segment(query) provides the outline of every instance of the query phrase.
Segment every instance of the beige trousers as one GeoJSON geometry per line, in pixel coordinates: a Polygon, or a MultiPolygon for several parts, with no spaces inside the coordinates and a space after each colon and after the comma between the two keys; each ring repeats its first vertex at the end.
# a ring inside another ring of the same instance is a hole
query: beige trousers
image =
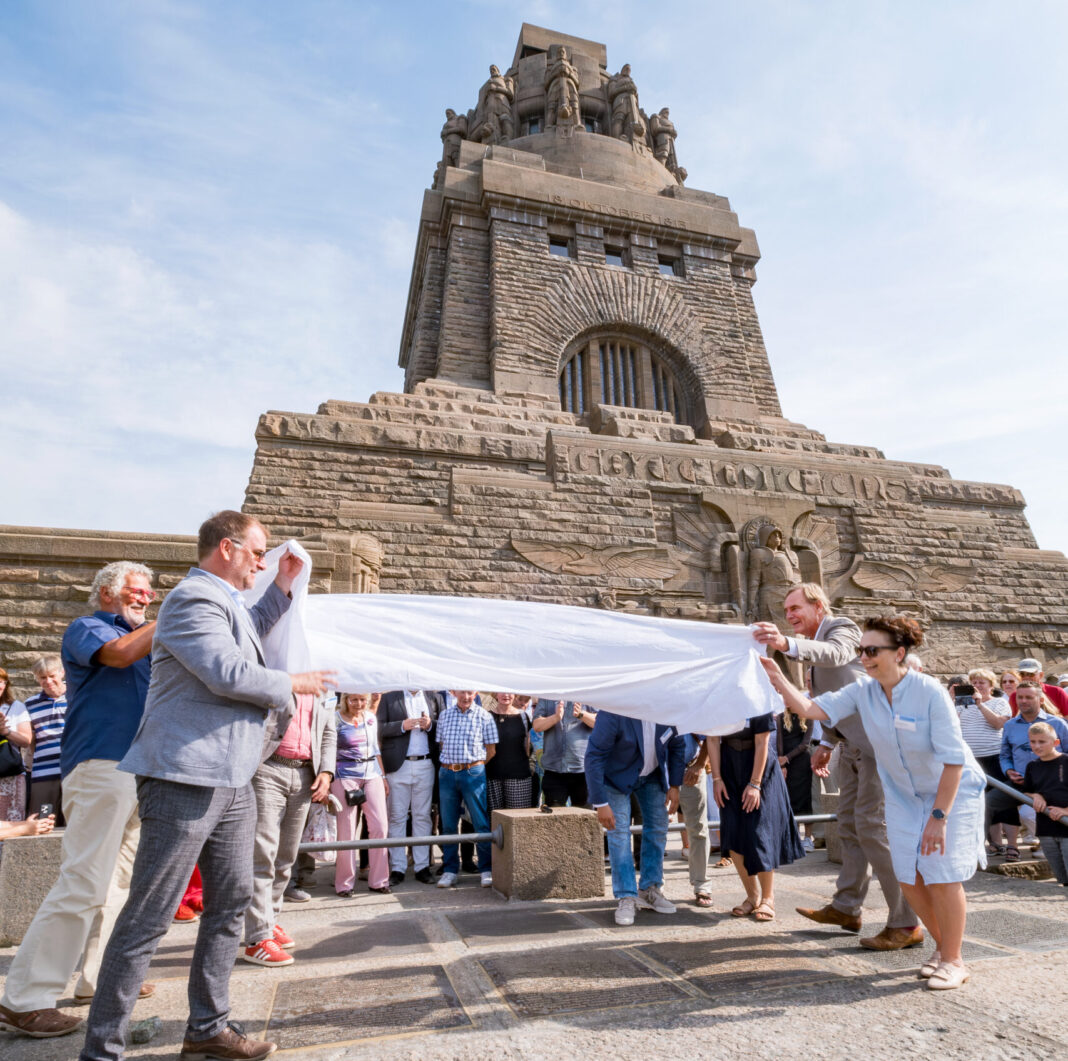
{"type": "Polygon", "coordinates": [[[8,972],[2,1005],[16,1012],[52,1008],[64,994],[81,958],[82,974],[74,994],[87,996],[94,994],[100,961],[118,913],[125,902],[140,828],[134,775],[118,771],[114,760],[88,760],[75,767],[63,781],[63,808],[67,823],[62,842],[62,860],[59,878],[36,913],[8,972]]]}

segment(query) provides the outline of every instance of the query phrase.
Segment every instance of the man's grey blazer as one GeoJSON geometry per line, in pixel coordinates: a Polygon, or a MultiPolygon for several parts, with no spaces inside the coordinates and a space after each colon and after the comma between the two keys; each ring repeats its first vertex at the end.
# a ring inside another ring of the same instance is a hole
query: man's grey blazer
{"type": "MultiPolygon", "coordinates": [[[[798,660],[808,665],[813,697],[840,689],[867,675],[857,655],[861,634],[859,627],[851,620],[843,616],[829,618],[824,622],[815,639],[795,638],[798,660]]],[[[834,743],[843,738],[866,754],[873,754],[873,750],[862,725],[859,714],[853,714],[840,722],[836,730],[822,723],[828,741],[834,743]]]]}
{"type": "Polygon", "coordinates": [[[266,668],[260,639],[290,606],[290,598],[273,584],[251,611],[238,604],[221,581],[195,567],[162,603],[153,640],[151,678],[142,722],[119,769],[139,775],[193,785],[236,788],[247,784],[261,762],[268,716],[277,711],[277,724],[283,731],[292,708],[291,682],[287,672],[266,668]]]}

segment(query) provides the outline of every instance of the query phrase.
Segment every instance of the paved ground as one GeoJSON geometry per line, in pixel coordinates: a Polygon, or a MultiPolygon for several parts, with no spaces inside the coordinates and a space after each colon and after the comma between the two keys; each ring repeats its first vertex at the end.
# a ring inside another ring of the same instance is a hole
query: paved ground
{"type": "MultiPolygon", "coordinates": [[[[284,926],[299,942],[294,966],[269,971],[238,961],[232,981],[233,1014],[254,1034],[271,1036],[294,1061],[352,1058],[475,1058],[608,1057],[855,1058],[876,1061],[922,1055],[946,1059],[1068,1057],[1068,1025],[1038,1000],[1059,1002],[1068,976],[1068,888],[980,873],[968,886],[970,903],[966,957],[974,974],[970,983],[956,993],[928,993],[915,978],[920,949],[886,955],[863,951],[850,934],[819,928],[792,912],[796,905],[818,905],[830,894],[835,871],[821,851],[779,874],[778,920],[766,926],[728,914],[741,893],[732,869],[714,871],[714,910],[693,908],[686,870],[673,836],[665,890],[681,907],[674,917],[641,912],[633,929],[615,928],[611,900],[512,904],[466,876],[449,892],[409,881],[389,896],[334,897],[329,868],[321,868],[312,903],[285,907],[284,926]]],[[[180,1047],[185,1015],[185,977],[196,926],[175,926],[160,947],[151,975],[160,984],[156,997],[138,1004],[135,1019],[159,1015],[164,1027],[153,1043],[129,1050],[130,1058],[173,1058],[180,1047]]],[[[82,1035],[40,1042],[0,1035],[3,1061],[68,1061],[78,1056],[82,1035]]],[[[6,973],[14,950],[0,950],[0,973],[6,973]]],[[[865,920],[877,929],[882,911],[874,906],[865,920]]]]}

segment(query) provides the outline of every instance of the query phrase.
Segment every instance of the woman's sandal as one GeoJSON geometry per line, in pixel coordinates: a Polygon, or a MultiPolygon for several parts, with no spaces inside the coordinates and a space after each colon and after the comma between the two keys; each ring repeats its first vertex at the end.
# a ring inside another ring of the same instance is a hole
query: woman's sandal
{"type": "Polygon", "coordinates": [[[713,905],[710,893],[704,891],[700,891],[695,894],[695,902],[698,907],[709,908],[713,905]]]}
{"type": "Polygon", "coordinates": [[[1005,857],[1006,861],[1012,863],[1020,861],[1020,852],[1016,846],[1009,846],[1006,850],[1005,857]]]}
{"type": "Polygon", "coordinates": [[[951,990],[959,987],[970,979],[970,971],[962,964],[942,962],[927,981],[927,988],[931,990],[951,990]]]}
{"type": "Polygon", "coordinates": [[[756,908],[756,904],[748,898],[739,905],[732,908],[731,912],[734,917],[747,917],[751,915],[756,908]]]}
{"type": "Polygon", "coordinates": [[[727,868],[733,866],[733,861],[729,856],[723,855],[714,866],[713,868],[727,868]]]}
{"type": "Polygon", "coordinates": [[[765,898],[758,904],[753,913],[754,919],[761,922],[768,922],[775,919],[775,913],[773,901],[765,898]]]}
{"type": "Polygon", "coordinates": [[[939,951],[935,949],[932,953],[921,966],[918,972],[918,978],[926,980],[930,978],[937,970],[941,964],[941,959],[939,951]]]}

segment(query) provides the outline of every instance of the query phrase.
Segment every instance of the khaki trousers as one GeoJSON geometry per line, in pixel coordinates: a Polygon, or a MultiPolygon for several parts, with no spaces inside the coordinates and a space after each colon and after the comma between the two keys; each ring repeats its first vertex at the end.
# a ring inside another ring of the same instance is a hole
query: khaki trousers
{"type": "Polygon", "coordinates": [[[81,958],[82,974],[74,994],[87,996],[95,993],[101,958],[119,911],[126,901],[140,827],[134,775],[118,771],[114,760],[88,760],[75,767],[63,781],[63,802],[67,825],[62,842],[62,860],[59,878],[39,908],[19,948],[7,976],[5,993],[0,1004],[16,1012],[53,1008],[66,991],[81,958]]]}
{"type": "Polygon", "coordinates": [[[837,890],[831,905],[850,916],[860,916],[873,871],[879,882],[888,907],[887,928],[915,927],[920,922],[905,900],[893,869],[888,843],[885,821],[884,798],[874,756],[866,755],[848,743],[841,741],[839,769],[838,833],[841,844],[842,867],[837,880],[837,890]]]}

